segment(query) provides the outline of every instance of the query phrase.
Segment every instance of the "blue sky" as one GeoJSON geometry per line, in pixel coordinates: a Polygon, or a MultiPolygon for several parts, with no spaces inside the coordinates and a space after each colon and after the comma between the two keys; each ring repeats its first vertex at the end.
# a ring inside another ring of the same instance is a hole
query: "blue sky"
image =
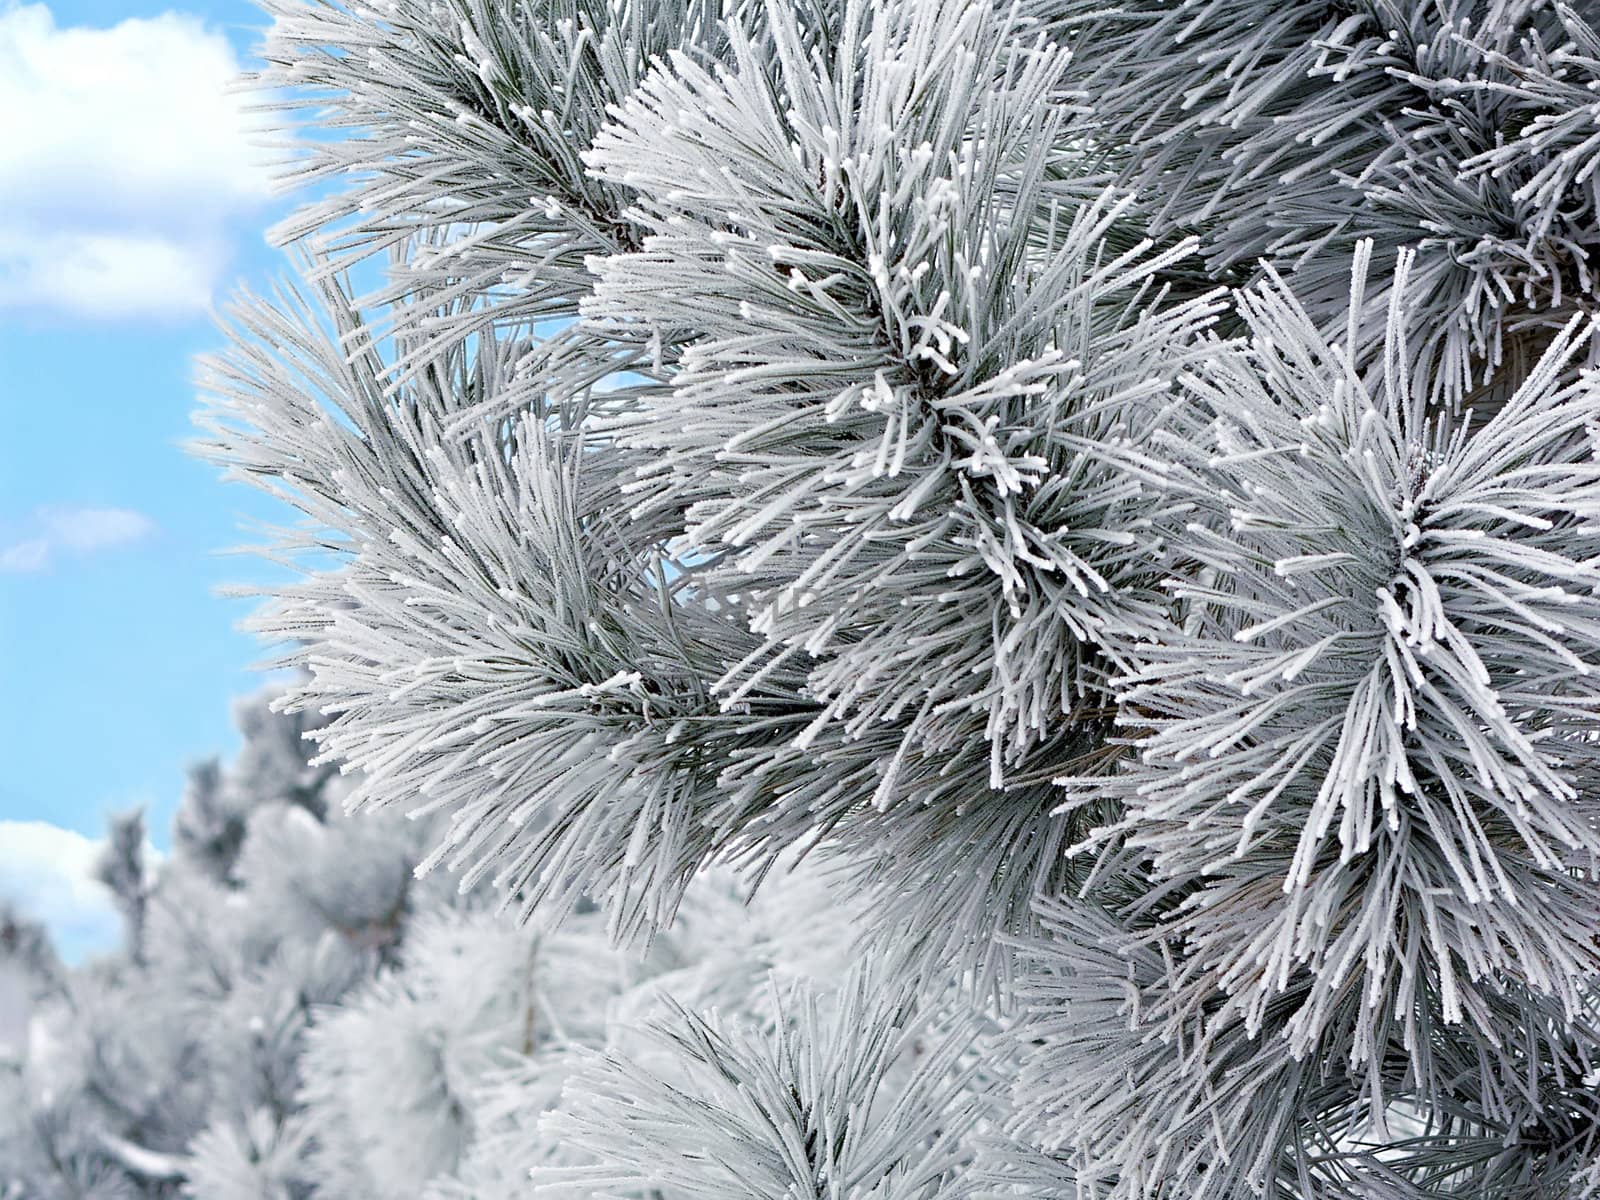
{"type": "Polygon", "coordinates": [[[6,686],[0,690],[0,888],[50,919],[70,951],[103,938],[112,926],[101,897],[80,878],[107,812],[142,804],[159,846],[182,788],[185,764],[236,748],[228,701],[259,686],[260,645],[235,627],[250,605],[213,595],[216,585],[263,579],[265,564],[217,552],[249,539],[242,525],[285,516],[271,502],[182,453],[195,401],[193,356],[221,345],[210,311],[241,281],[260,284],[283,268],[262,234],[287,205],[269,196],[260,150],[248,144],[249,121],[224,85],[258,40],[265,17],[241,0],[192,0],[180,7],[120,0],[23,4],[0,0],[0,258],[0,667],[6,686]]]}

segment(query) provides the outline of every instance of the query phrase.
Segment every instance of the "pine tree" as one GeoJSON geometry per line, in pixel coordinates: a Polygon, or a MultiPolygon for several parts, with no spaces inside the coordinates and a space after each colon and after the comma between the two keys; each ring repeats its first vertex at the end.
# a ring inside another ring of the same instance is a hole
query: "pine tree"
{"type": "MultiPolygon", "coordinates": [[[[317,770],[315,794],[288,795],[280,785],[284,772],[266,767],[295,745],[302,721],[270,715],[264,695],[238,708],[245,747],[229,772],[211,763],[196,769],[176,818],[173,854],[158,864],[146,863],[144,821],[139,813],[113,818],[98,873],[111,890],[124,919],[125,945],[69,971],[53,968],[32,1016],[34,1052],[19,1065],[0,1115],[0,1195],[19,1200],[53,1200],[57,1197],[172,1197],[194,1193],[196,1138],[286,1144],[298,1136],[300,1046],[316,1005],[332,1002],[373,975],[400,941],[418,888],[411,875],[426,833],[399,820],[353,821],[342,815],[333,778],[317,770]],[[213,821],[221,795],[236,824],[228,866],[216,843],[185,836],[213,821]]],[[[275,1191],[264,1182],[274,1167],[270,1154],[261,1154],[256,1188],[215,1195],[304,1197],[307,1188],[287,1175],[275,1191]]],[[[298,749],[302,772],[312,750],[298,749]]]]}
{"type": "Polygon", "coordinates": [[[10,907],[0,909],[0,1196],[7,1200],[509,1200],[526,1195],[532,1168],[593,1169],[584,1141],[544,1131],[540,1118],[564,1105],[563,1088],[584,1054],[625,1053],[635,1041],[631,1028],[671,1014],[710,1009],[772,1037],[771,986],[846,973],[850,907],[831,902],[827,880],[802,869],[756,894],[727,871],[697,877],[674,924],[642,957],[612,947],[604,914],[589,904],[560,930],[545,934],[495,913],[495,897],[439,871],[419,881],[413,872],[433,832],[390,813],[346,816],[338,776],[312,763],[304,718],[273,713],[264,694],[235,707],[244,745],[227,769],[214,760],[196,767],[175,817],[172,855],[147,864],[141,817],[112,817],[101,874],[126,884],[116,892],[126,932],[122,946],[70,969],[58,962],[44,929],[10,907]],[[818,914],[807,927],[794,927],[795,911],[818,914]],[[223,827],[226,839],[196,836],[223,827]]]}
{"type": "Polygon", "coordinates": [[[47,930],[41,924],[25,916],[11,900],[0,900],[0,1072],[25,1061],[32,1014],[35,1007],[59,982],[61,967],[47,930]]]}
{"type": "MultiPolygon", "coordinates": [[[[604,914],[595,909],[576,915],[557,931],[542,933],[481,911],[436,910],[419,918],[399,969],[381,976],[326,1015],[309,1033],[303,1062],[305,1113],[315,1141],[308,1164],[319,1197],[423,1197],[427,1200],[512,1200],[530,1193],[529,1172],[538,1169],[547,1180],[615,1173],[605,1156],[608,1141],[587,1137],[588,1114],[567,1110],[584,1104],[591,1091],[577,1083],[595,1062],[641,1051],[640,1030],[714,1011],[750,1030],[757,1046],[784,1036],[770,1001],[775,980],[794,988],[813,977],[836,978],[846,972],[847,923],[838,915],[819,915],[811,932],[792,928],[793,911],[827,897],[827,884],[810,873],[792,874],[756,897],[726,873],[714,872],[696,879],[673,926],[642,956],[609,947],[604,914]]],[[[642,1179],[624,1194],[648,1197],[653,1189],[642,1179]]],[[[896,1078],[883,1088],[887,1096],[906,1086],[896,1078]]]]}
{"type": "MultiPolygon", "coordinates": [[[[349,804],[445,820],[430,861],[491,882],[540,938],[601,921],[622,952],[654,952],[708,868],[731,867],[768,889],[805,858],[835,879],[794,922],[848,923],[863,969],[801,982],[734,1018],[679,1004],[648,1018],[649,1048],[583,1055],[555,1105],[538,1070],[501,1076],[476,1154],[446,1123],[408,1148],[434,1165],[547,1170],[551,1185],[649,1197],[1073,1195],[1117,1200],[1600,1196],[1596,732],[1600,727],[1600,380],[1595,377],[1600,7],[1544,0],[1267,4],[1249,0],[317,0],[275,0],[259,83],[302,134],[286,178],[324,193],[278,231],[299,256],[303,284],[232,307],[230,348],[209,363],[202,453],[300,511],[267,552],[304,570],[270,592],[256,623],[305,674],[287,697],[330,762],[353,771],[349,804]],[[551,1136],[593,1161],[545,1162],[551,1136]]],[[[459,982],[434,963],[432,983],[396,976],[338,1019],[312,1091],[357,1133],[385,1092],[382,1041],[458,1020],[493,1041],[519,985],[490,969],[481,993],[434,1011],[459,982]]],[[[251,861],[321,871],[284,829],[251,861]]],[[[458,1094],[442,1059],[426,1101],[448,1114],[458,1094]]]]}
{"type": "Polygon", "coordinates": [[[95,865],[94,877],[109,890],[124,920],[130,956],[136,964],[143,960],[146,915],[148,904],[148,873],[145,859],[146,833],[143,811],[136,809],[112,817],[108,823],[106,843],[95,865]]]}

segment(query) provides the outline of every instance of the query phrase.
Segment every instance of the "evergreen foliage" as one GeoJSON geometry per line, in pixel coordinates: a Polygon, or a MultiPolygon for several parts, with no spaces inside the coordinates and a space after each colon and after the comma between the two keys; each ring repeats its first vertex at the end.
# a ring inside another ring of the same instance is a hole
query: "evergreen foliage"
{"type": "MultiPolygon", "coordinates": [[[[1600,728],[1600,377],[1595,376],[1600,139],[1600,6],[1551,0],[1128,0],[274,0],[260,84],[303,131],[287,177],[327,191],[279,231],[300,257],[303,285],[233,306],[230,348],[209,362],[202,453],[301,512],[266,551],[304,569],[269,595],[256,623],[304,673],[285,699],[329,764],[351,769],[350,807],[439,818],[433,863],[491,882],[526,933],[455,915],[428,926],[411,959],[384,935],[392,910],[362,909],[371,955],[401,965],[309,1035],[302,1116],[203,1135],[203,1159],[311,1162],[348,1193],[400,1186],[383,1171],[443,1172],[440,1196],[515,1194],[527,1169],[569,1194],[689,1198],[1047,1196],[1149,1200],[1600,1197],[1596,753],[1600,728]],[[772,990],[748,987],[758,938],[685,954],[706,872],[731,867],[865,964],[799,953],[814,969],[772,990]],[[704,966],[676,1005],[634,1007],[644,1038],[593,1014],[630,1009],[596,980],[568,1017],[510,964],[599,934],[585,970],[679,954],[704,966]]],[[[187,843],[210,848],[192,892],[257,886],[285,916],[302,890],[336,907],[383,889],[307,832],[342,825],[303,801],[239,828],[214,784],[198,785],[187,843]]],[[[161,883],[151,892],[145,953],[162,955],[161,883]]]]}
{"type": "MultiPolygon", "coordinates": [[[[275,714],[263,695],[235,709],[244,745],[227,770],[214,761],[196,766],[172,827],[193,832],[222,810],[238,822],[231,863],[220,867],[216,842],[175,836],[172,856],[139,871],[146,942],[131,936],[142,916],[120,903],[129,935],[121,948],[69,969],[58,963],[43,929],[9,908],[0,911],[0,1006],[22,995],[30,1011],[0,1021],[0,1196],[7,1200],[509,1200],[529,1194],[531,1168],[593,1168],[585,1143],[541,1128],[584,1053],[628,1053],[638,1027],[672,1014],[718,1009],[764,1038],[781,1037],[766,999],[772,985],[841,975],[850,920],[815,872],[792,873],[757,897],[726,872],[698,878],[674,924],[643,958],[612,947],[604,916],[591,904],[547,935],[493,914],[492,896],[443,874],[413,876],[431,831],[391,814],[345,816],[340,778],[311,764],[305,717],[275,714]],[[825,914],[797,929],[795,910],[825,914]]],[[[105,860],[121,864],[144,856],[141,821],[113,817],[105,860]]]]}
{"type": "MultiPolygon", "coordinates": [[[[113,818],[98,872],[125,918],[125,947],[62,973],[34,1012],[28,1047],[7,1084],[10,1102],[0,1107],[0,1194],[17,1200],[194,1195],[298,1197],[309,1194],[304,1180],[286,1167],[283,1148],[305,1138],[297,1058],[316,1006],[336,1001],[395,955],[414,907],[450,890],[415,883],[411,873],[426,832],[397,819],[355,820],[342,816],[337,779],[322,772],[315,799],[326,815],[321,821],[284,794],[279,765],[300,721],[270,714],[263,695],[235,710],[247,741],[231,771],[207,763],[195,769],[177,815],[173,854],[157,866],[146,862],[143,818],[137,814],[113,818]],[[224,805],[238,823],[231,864],[219,869],[215,843],[187,839],[182,832],[202,827],[224,805]]],[[[298,748],[300,771],[310,754],[298,748]]]]}

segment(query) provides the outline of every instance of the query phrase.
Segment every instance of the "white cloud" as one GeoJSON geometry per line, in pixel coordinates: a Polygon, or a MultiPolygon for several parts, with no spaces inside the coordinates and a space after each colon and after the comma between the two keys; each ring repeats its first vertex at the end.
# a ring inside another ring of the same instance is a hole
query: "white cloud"
{"type": "Polygon", "coordinates": [[[23,235],[0,227],[0,308],[36,307],[102,318],[179,314],[204,310],[211,298],[215,280],[227,259],[225,248],[215,240],[204,245],[185,245],[164,235],[79,232],[23,235]]]}
{"type": "Polygon", "coordinates": [[[94,863],[105,843],[46,822],[0,820],[0,894],[13,901],[28,915],[47,924],[62,954],[72,959],[85,952],[111,948],[120,936],[120,922],[110,890],[93,878],[94,863]]]}
{"type": "Polygon", "coordinates": [[[85,555],[138,542],[154,534],[157,526],[147,515],[126,508],[75,506],[49,506],[36,509],[27,523],[28,533],[0,547],[0,573],[30,573],[48,569],[60,554],[85,555]]]}
{"type": "Polygon", "coordinates": [[[60,545],[79,552],[89,552],[142,539],[154,531],[154,523],[144,514],[122,508],[52,507],[39,510],[39,519],[48,532],[60,545]]]}
{"type": "Polygon", "coordinates": [[[12,115],[0,145],[0,305],[110,318],[203,311],[227,262],[226,221],[260,203],[270,192],[264,150],[251,143],[261,120],[245,111],[250,99],[230,92],[239,65],[228,40],[194,16],[175,13],[124,21],[110,28],[58,27],[46,4],[10,4],[0,0],[0,110],[12,115]]]}
{"type": "Polygon", "coordinates": [[[30,538],[15,543],[0,551],[0,572],[13,573],[27,573],[42,570],[48,565],[50,556],[50,542],[44,538],[30,538]]]}

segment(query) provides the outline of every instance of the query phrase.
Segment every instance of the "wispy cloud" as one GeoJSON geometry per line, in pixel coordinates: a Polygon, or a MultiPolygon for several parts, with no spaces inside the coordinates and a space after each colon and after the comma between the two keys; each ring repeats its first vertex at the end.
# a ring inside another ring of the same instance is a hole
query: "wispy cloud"
{"type": "Polygon", "coordinates": [[[21,231],[0,227],[0,309],[30,307],[62,311],[98,318],[181,314],[204,310],[213,295],[215,280],[228,255],[218,239],[191,246],[163,234],[21,231]]]}
{"type": "Polygon", "coordinates": [[[28,573],[46,570],[62,555],[81,556],[139,542],[153,535],[157,527],[147,515],[126,508],[74,506],[47,506],[37,509],[23,525],[25,532],[0,545],[0,573],[28,573]]]}
{"type": "Polygon", "coordinates": [[[50,551],[50,542],[44,538],[29,538],[11,545],[0,551],[0,571],[11,573],[28,573],[42,570],[49,565],[50,551]]]}
{"type": "Polygon", "coordinates": [[[57,25],[48,5],[0,3],[0,110],[17,115],[0,141],[0,308],[34,308],[102,318],[181,314],[205,309],[229,257],[227,219],[260,203],[270,191],[261,149],[250,142],[260,120],[246,112],[247,99],[228,92],[239,66],[228,40],[194,16],[175,13],[124,21],[109,28],[57,25]]]}

